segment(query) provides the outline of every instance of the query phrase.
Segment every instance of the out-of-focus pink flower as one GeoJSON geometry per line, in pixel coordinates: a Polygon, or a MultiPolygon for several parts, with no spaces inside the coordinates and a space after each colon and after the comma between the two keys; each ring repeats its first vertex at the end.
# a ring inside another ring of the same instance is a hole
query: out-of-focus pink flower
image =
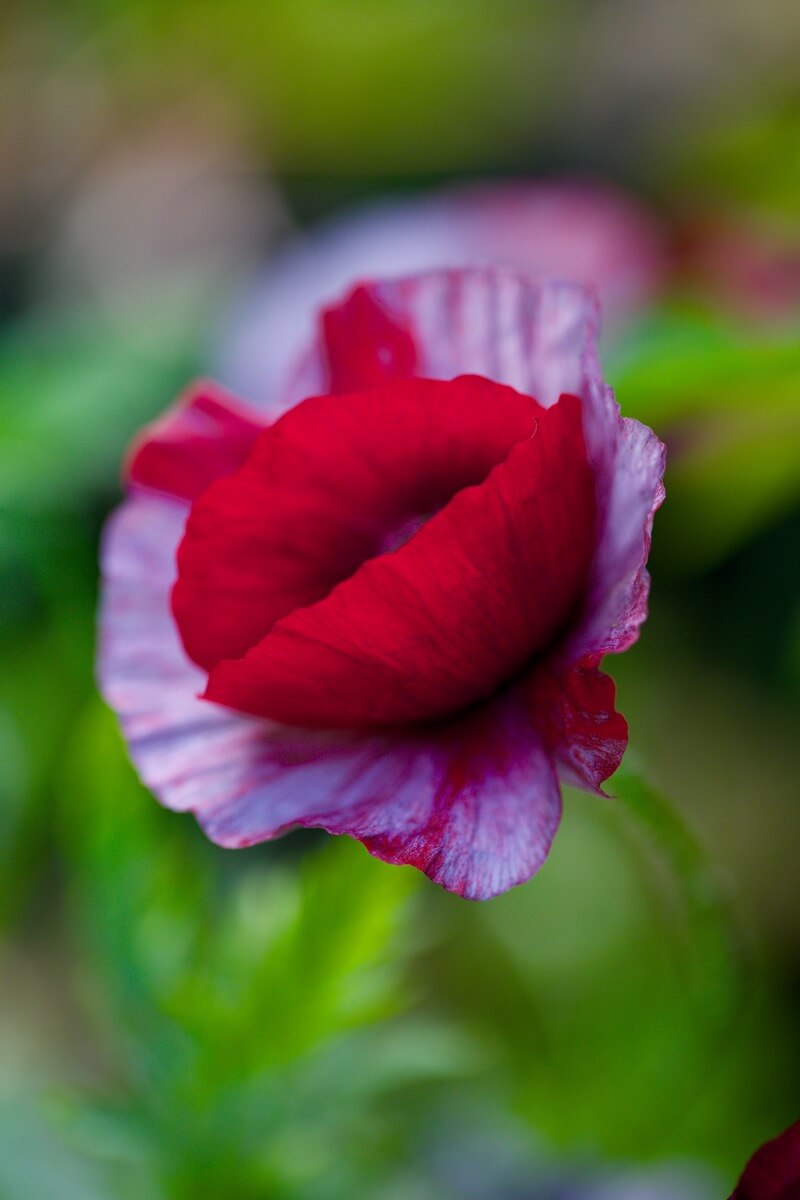
{"type": "Polygon", "coordinates": [[[598,668],[604,654],[628,648],[646,614],[647,559],[654,510],[662,499],[663,446],[649,429],[623,417],[602,379],[595,350],[595,306],[583,288],[566,284],[534,284],[515,274],[487,269],[438,273],[361,286],[322,314],[319,333],[272,424],[257,410],[244,410],[217,389],[200,386],[139,439],[128,466],[129,497],[112,520],[105,539],[100,680],[144,780],[168,807],[193,811],[213,841],[238,847],[278,836],[293,826],[315,826],[356,837],[384,861],[412,864],[449,889],[472,898],[490,897],[530,877],[544,861],[561,816],[559,778],[598,793],[625,751],[628,726],[614,708],[614,685],[598,668]]]}
{"type": "Polygon", "coordinates": [[[576,282],[594,289],[601,299],[605,327],[616,324],[647,304],[661,287],[666,269],[664,235],[656,220],[635,200],[605,183],[568,180],[458,186],[417,200],[378,204],[334,221],[268,264],[260,281],[232,315],[214,366],[215,372],[231,389],[270,405],[281,397],[298,352],[310,338],[317,309],[332,302],[355,279],[400,276],[439,268],[504,265],[531,276],[576,282]]]}
{"type": "Polygon", "coordinates": [[[677,229],[675,262],[679,275],[687,286],[716,307],[739,316],[758,321],[772,321],[797,318],[800,313],[800,238],[796,230],[752,216],[709,210],[680,221],[677,229]]]}
{"type": "Polygon", "coordinates": [[[800,1122],[797,1122],[777,1138],[767,1143],[756,1152],[748,1163],[740,1181],[730,1200],[800,1200],[800,1122]]]}

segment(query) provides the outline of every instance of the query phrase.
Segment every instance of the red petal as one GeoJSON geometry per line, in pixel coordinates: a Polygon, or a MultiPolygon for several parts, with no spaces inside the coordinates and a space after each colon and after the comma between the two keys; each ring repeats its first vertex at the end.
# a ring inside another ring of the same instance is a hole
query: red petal
{"type": "Polygon", "coordinates": [[[214,479],[231,474],[242,464],[265,425],[264,420],[231,397],[218,385],[201,380],[187,391],[177,404],[144,430],[131,449],[126,470],[127,483],[184,500],[194,500],[214,479]]]}
{"type": "Polygon", "coordinates": [[[326,309],[322,315],[322,331],[330,391],[336,393],[359,390],[400,378],[411,378],[416,374],[417,357],[414,339],[406,325],[388,312],[365,285],[353,290],[344,302],[326,309]]]}
{"type": "Polygon", "coordinates": [[[800,1122],[797,1122],[777,1138],[764,1145],[750,1160],[731,1200],[798,1200],[800,1196],[800,1122]]]}
{"type": "Polygon", "coordinates": [[[438,509],[461,487],[481,482],[517,441],[531,435],[538,406],[528,398],[484,380],[466,378],[448,383],[414,380],[347,397],[318,397],[305,401],[264,432],[245,466],[236,475],[213,485],[192,509],[178,557],[179,577],[173,593],[173,609],[188,655],[209,670],[224,658],[238,658],[265,637],[276,621],[300,607],[316,603],[387,544],[387,538],[409,520],[438,509]]]}
{"type": "Polygon", "coordinates": [[[562,781],[600,793],[601,786],[619,767],[628,742],[628,726],[624,717],[615,710],[615,682],[598,669],[595,661],[585,660],[568,669],[559,671],[543,668],[533,671],[525,689],[532,701],[533,718],[545,745],[558,761],[562,781]]]}
{"type": "Polygon", "coordinates": [[[594,479],[586,460],[579,399],[568,396],[539,417],[537,434],[517,444],[481,486],[465,488],[398,551],[372,559],[321,602],[292,612],[242,659],[220,663],[211,673],[206,697],[238,709],[291,724],[319,728],[364,728],[442,718],[490,695],[547,646],[571,616],[585,584],[594,538],[594,479]]]}

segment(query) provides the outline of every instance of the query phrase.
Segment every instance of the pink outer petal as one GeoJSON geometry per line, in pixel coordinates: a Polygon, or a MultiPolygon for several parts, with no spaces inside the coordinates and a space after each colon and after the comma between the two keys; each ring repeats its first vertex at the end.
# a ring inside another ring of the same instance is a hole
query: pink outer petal
{"type": "Polygon", "coordinates": [[[100,684],[107,701],[120,715],[130,752],[145,784],[171,809],[193,811],[210,837],[223,846],[238,847],[278,836],[294,825],[315,826],[361,838],[371,853],[388,861],[414,864],[443,886],[470,898],[487,898],[529,878],[544,861],[560,818],[560,796],[552,765],[520,704],[509,699],[439,737],[333,736],[285,727],[233,713],[196,699],[205,677],[183,654],[169,611],[168,594],[174,574],[174,555],[187,513],[184,506],[161,497],[141,494],[127,501],[112,518],[106,533],[103,562],[106,583],[101,618],[100,684]]]}
{"type": "Polygon", "coordinates": [[[635,199],[598,180],[555,178],[453,187],[404,201],[385,201],[344,215],[313,231],[266,265],[253,288],[233,313],[213,370],[241,394],[280,411],[280,399],[294,363],[311,337],[317,309],[334,302],[355,279],[387,278],[456,267],[511,266],[533,279],[558,278],[597,288],[607,323],[618,325],[639,312],[662,286],[667,268],[666,238],[657,221],[635,199]]]}
{"type": "MultiPolygon", "coordinates": [[[[510,271],[476,270],[443,272],[359,287],[360,305],[366,292],[389,320],[415,341],[417,370],[429,378],[450,378],[466,370],[508,384],[549,407],[566,391],[582,398],[587,455],[598,480],[598,534],[584,609],[555,655],[547,661],[542,691],[551,691],[551,675],[564,676],[576,667],[585,674],[596,667],[603,654],[623,651],[634,642],[647,613],[649,578],[646,568],[654,514],[664,497],[665,448],[653,432],[639,422],[622,417],[612,391],[603,382],[597,352],[598,310],[594,299],[577,285],[549,282],[536,284],[510,271]]],[[[570,718],[564,711],[560,722],[551,722],[552,749],[559,759],[564,779],[598,792],[605,768],[621,757],[619,725],[615,729],[616,750],[606,753],[597,747],[593,754],[577,730],[589,728],[589,715],[580,704],[570,718]]],[[[323,390],[330,384],[329,369],[331,324],[329,320],[293,386],[301,392],[323,390]]],[[[604,702],[592,719],[598,729],[608,715],[604,702]]],[[[600,698],[603,683],[595,681],[592,691],[600,698]]]]}

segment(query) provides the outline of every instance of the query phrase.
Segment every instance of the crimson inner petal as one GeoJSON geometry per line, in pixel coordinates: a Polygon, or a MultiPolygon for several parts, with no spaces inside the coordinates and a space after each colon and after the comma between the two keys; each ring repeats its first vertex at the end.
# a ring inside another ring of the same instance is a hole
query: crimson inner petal
{"type": "Polygon", "coordinates": [[[397,381],[354,394],[308,398],[259,435],[247,460],[234,474],[211,485],[193,505],[178,555],[178,577],[172,596],[173,611],[187,654],[208,671],[226,659],[239,659],[260,642],[282,618],[303,607],[318,603],[370,558],[403,546],[429,515],[442,508],[460,489],[481,483],[518,442],[532,437],[541,408],[531,398],[479,377],[464,377],[448,382],[417,379],[397,381]]]}
{"type": "MultiPolygon", "coordinates": [[[[594,478],[586,459],[579,398],[563,395],[557,405],[539,415],[535,435],[516,442],[480,485],[464,487],[398,550],[372,558],[319,602],[296,608],[275,622],[269,633],[240,658],[221,662],[210,672],[206,697],[224,705],[289,724],[311,727],[364,729],[442,719],[490,696],[549,646],[572,615],[585,587],[593,546],[595,522],[594,478]]],[[[488,438],[495,412],[487,414],[483,434],[488,438]]]]}

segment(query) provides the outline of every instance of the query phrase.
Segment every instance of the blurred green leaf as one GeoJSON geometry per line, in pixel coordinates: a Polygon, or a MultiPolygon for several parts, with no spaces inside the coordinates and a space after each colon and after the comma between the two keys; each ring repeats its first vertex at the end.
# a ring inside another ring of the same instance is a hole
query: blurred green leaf
{"type": "Polygon", "coordinates": [[[800,499],[800,329],[760,331],[731,324],[708,313],[666,309],[631,331],[606,354],[606,369],[625,411],[653,426],[668,444],[667,502],[657,519],[655,550],[659,560],[681,570],[707,569],[800,499]]]}
{"type": "Polygon", "coordinates": [[[743,112],[731,114],[724,110],[713,122],[705,122],[691,138],[683,140],[665,163],[672,189],[678,184],[706,198],[713,194],[728,205],[732,202],[788,219],[795,228],[800,214],[800,95],[795,87],[795,94],[771,100],[759,107],[747,106],[743,112]]]}
{"type": "Polygon", "coordinates": [[[654,791],[627,771],[609,784],[625,801],[601,801],[568,790],[563,822],[547,864],[530,884],[464,915],[432,965],[441,993],[458,1016],[494,1039],[506,1063],[507,1080],[518,1108],[536,1132],[571,1151],[637,1161],[666,1156],[699,1156],[731,1173],[741,1158],[741,1146],[757,1142],[764,1125],[764,1086],[770,1087],[770,1107],[777,1126],[786,1108],[790,1086],[776,1065],[798,1049],[784,1040],[785,1025],[763,996],[744,994],[742,953],[737,924],[707,858],[654,791]]]}
{"type": "Polygon", "coordinates": [[[46,1200],[114,1200],[102,1170],[65,1145],[58,1137],[33,1100],[18,1097],[13,1101],[5,1097],[0,1103],[0,1197],[4,1200],[46,1200]]]}
{"type": "MultiPolygon", "coordinates": [[[[409,904],[417,873],[384,866],[347,839],[330,839],[293,869],[259,850],[232,856],[209,845],[188,818],[165,813],[140,784],[127,761],[112,715],[98,706],[86,716],[73,747],[62,809],[76,911],[113,1004],[105,1018],[111,1045],[119,1042],[112,1025],[121,1020],[127,1044],[123,1057],[128,1097],[122,1108],[138,1123],[169,1197],[224,1194],[244,1199],[280,1185],[296,1196],[330,1170],[330,1196],[353,1194],[352,1170],[370,1172],[371,1143],[383,1137],[380,1120],[347,1167],[334,1165],[379,1094],[423,1079],[436,1080],[473,1067],[475,1054],[464,1040],[412,1022],[403,1042],[402,1024],[394,1035],[384,1019],[408,1006],[402,978],[409,949],[409,904]],[[301,1139],[308,1149],[299,1161],[284,1153],[301,1139]],[[370,1041],[369,1028],[382,1020],[380,1043],[370,1041]]],[[[87,1128],[77,1109],[76,1128],[87,1128]]]]}
{"type": "Polygon", "coordinates": [[[741,325],[707,311],[682,307],[664,307],[616,338],[604,353],[604,367],[626,413],[663,428],[694,415],[711,413],[788,411],[796,410],[800,385],[800,327],[764,329],[741,325]]]}
{"type": "Polygon", "coordinates": [[[0,342],[0,509],[38,510],[115,485],[123,452],[136,429],[168,405],[197,367],[199,335],[204,323],[196,297],[177,286],[162,289],[158,298],[134,305],[125,321],[110,322],[100,310],[90,309],[68,316],[32,317],[7,331],[0,342]]]}
{"type": "Polygon", "coordinates": [[[729,901],[708,856],[687,828],[676,811],[626,760],[607,785],[611,795],[623,804],[650,845],[651,850],[663,859],[674,887],[683,934],[687,997],[694,1009],[697,1022],[704,1022],[712,1037],[726,1037],[743,1007],[745,981],[743,944],[729,901]]]}
{"type": "Polygon", "coordinates": [[[79,522],[57,513],[33,519],[17,513],[4,522],[0,518],[0,576],[9,619],[0,629],[0,656],[4,665],[0,677],[0,737],[5,744],[3,780],[0,784],[0,824],[4,826],[0,856],[0,924],[23,913],[51,848],[54,776],[76,715],[91,686],[95,562],[93,537],[79,522]],[[4,547],[3,534],[9,535],[4,547]]]}
{"type": "Polygon", "coordinates": [[[72,18],[71,34],[77,41],[88,25],[99,42],[103,60],[128,79],[137,79],[144,61],[149,72],[173,73],[176,52],[189,78],[217,81],[247,111],[249,124],[263,134],[271,161],[286,170],[331,175],[445,170],[484,163],[504,163],[515,146],[527,145],[537,116],[536,96],[545,96],[557,48],[567,31],[557,12],[539,0],[438,0],[408,0],[400,7],[392,0],[342,0],[334,6],[324,0],[230,0],[224,10],[210,0],[168,5],[161,0],[128,0],[113,7],[82,1],[57,6],[60,20],[72,18]]]}

